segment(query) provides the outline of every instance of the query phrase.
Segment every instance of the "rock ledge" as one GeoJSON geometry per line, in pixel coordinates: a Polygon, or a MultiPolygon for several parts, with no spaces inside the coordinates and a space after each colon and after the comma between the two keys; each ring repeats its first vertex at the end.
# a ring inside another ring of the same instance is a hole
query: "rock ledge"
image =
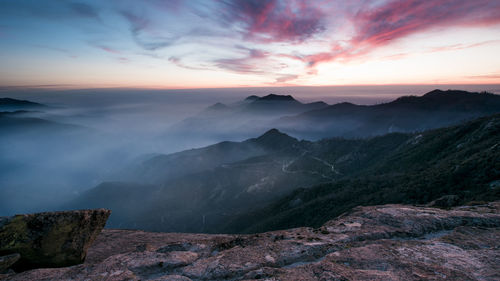
{"type": "Polygon", "coordinates": [[[249,235],[218,235],[163,233],[151,233],[139,231],[115,230],[104,230],[89,250],[87,261],[83,264],[59,269],[38,269],[8,276],[12,280],[255,280],[259,279],[272,280],[490,280],[500,280],[500,269],[497,264],[500,259],[500,202],[493,202],[488,204],[458,207],[448,210],[400,205],[387,205],[356,208],[350,212],[328,222],[318,229],[300,228],[249,235]]]}

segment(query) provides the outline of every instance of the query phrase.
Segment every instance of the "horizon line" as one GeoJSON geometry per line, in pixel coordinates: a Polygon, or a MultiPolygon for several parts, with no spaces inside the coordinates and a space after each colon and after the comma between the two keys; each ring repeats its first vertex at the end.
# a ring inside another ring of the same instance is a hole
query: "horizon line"
{"type": "Polygon", "coordinates": [[[373,87],[396,86],[476,86],[474,85],[483,86],[500,86],[500,83],[415,83],[393,83],[395,84],[388,83],[384,84],[346,84],[324,85],[282,85],[254,86],[246,85],[223,87],[225,86],[217,87],[167,87],[145,86],[121,86],[117,85],[107,86],[103,85],[92,87],[82,87],[77,85],[65,84],[32,85],[0,85],[0,91],[17,90],[57,90],[61,91],[70,90],[111,90],[115,89],[136,90],[142,90],[173,91],[177,90],[181,91],[188,90],[202,90],[225,89],[255,89],[278,88],[321,88],[344,87],[373,87]]]}

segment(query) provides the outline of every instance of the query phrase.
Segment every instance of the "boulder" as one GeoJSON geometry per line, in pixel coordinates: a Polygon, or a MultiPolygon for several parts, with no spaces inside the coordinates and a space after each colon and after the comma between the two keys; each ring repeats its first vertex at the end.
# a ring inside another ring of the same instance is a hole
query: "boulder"
{"type": "Polygon", "coordinates": [[[86,256],[87,250],[105,225],[111,211],[104,209],[96,209],[94,210],[85,210],[54,212],[49,212],[21,215],[17,215],[9,217],[0,217],[0,256],[16,253],[20,253],[20,260],[13,265],[14,270],[18,271],[22,271],[27,269],[45,267],[63,267],[82,263],[86,256]]]}
{"type": "Polygon", "coordinates": [[[20,259],[20,254],[16,253],[14,254],[12,254],[4,256],[0,256],[0,273],[6,272],[5,271],[9,268],[16,262],[20,259]]]}

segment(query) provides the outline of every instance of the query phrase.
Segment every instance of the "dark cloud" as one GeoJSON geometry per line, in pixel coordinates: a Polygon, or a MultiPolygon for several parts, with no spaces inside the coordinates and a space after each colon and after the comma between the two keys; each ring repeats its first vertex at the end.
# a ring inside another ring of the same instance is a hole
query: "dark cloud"
{"type": "Polygon", "coordinates": [[[141,47],[146,50],[151,51],[157,50],[171,45],[179,38],[176,36],[167,37],[165,36],[150,36],[146,34],[148,30],[152,29],[153,25],[147,17],[142,17],[128,11],[122,11],[121,14],[130,24],[130,30],[133,38],[136,43],[141,47]]]}
{"type": "Polygon", "coordinates": [[[100,22],[99,13],[99,8],[93,5],[87,3],[64,1],[25,1],[20,0],[16,1],[3,1],[0,11],[0,16],[21,16],[25,17],[27,16],[59,21],[63,20],[83,18],[99,20],[100,22]]]}
{"type": "Polygon", "coordinates": [[[155,6],[155,7],[169,11],[178,11],[186,5],[188,1],[182,0],[144,0],[142,1],[153,5],[155,6]]]}
{"type": "Polygon", "coordinates": [[[299,42],[309,38],[315,34],[324,30],[326,28],[322,25],[323,13],[315,5],[310,2],[301,0],[290,1],[268,0],[229,0],[223,2],[224,6],[223,8],[224,18],[226,22],[243,28],[243,35],[248,39],[271,42],[274,41],[282,42],[289,41],[299,42]]]}
{"type": "Polygon", "coordinates": [[[98,10],[94,7],[88,4],[84,3],[78,3],[74,2],[76,3],[70,3],[69,6],[72,11],[77,15],[84,17],[99,19],[99,17],[98,10]]]}

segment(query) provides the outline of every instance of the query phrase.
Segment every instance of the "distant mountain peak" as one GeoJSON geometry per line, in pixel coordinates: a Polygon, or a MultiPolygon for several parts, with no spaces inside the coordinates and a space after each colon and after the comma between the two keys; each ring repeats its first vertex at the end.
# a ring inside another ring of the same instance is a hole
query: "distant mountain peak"
{"type": "Polygon", "coordinates": [[[6,97],[4,98],[0,98],[0,105],[7,105],[7,106],[11,105],[18,106],[16,105],[34,106],[43,106],[43,105],[39,103],[33,102],[26,100],[20,100],[6,97]]]}
{"type": "Polygon", "coordinates": [[[270,94],[268,95],[267,95],[258,99],[260,101],[297,101],[290,95],[284,95],[270,94]]]}
{"type": "Polygon", "coordinates": [[[435,89],[423,95],[425,96],[430,95],[434,95],[443,93],[444,91],[439,89],[435,89]]]}
{"type": "Polygon", "coordinates": [[[441,97],[446,96],[452,94],[456,95],[459,94],[463,94],[461,95],[468,94],[475,94],[473,93],[461,90],[446,90],[446,91],[438,89],[436,89],[434,90],[429,92],[423,95],[423,97],[428,97],[426,98],[433,97],[441,97]]]}
{"type": "Polygon", "coordinates": [[[251,95],[244,99],[246,101],[253,101],[259,99],[260,97],[255,95],[251,95]]]}
{"type": "Polygon", "coordinates": [[[440,106],[454,106],[458,104],[467,104],[467,107],[470,108],[471,104],[482,104],[481,100],[488,99],[492,99],[491,101],[498,98],[495,94],[484,92],[479,93],[477,92],[471,92],[460,90],[445,90],[435,89],[421,96],[402,96],[393,101],[384,105],[393,105],[404,104],[414,106],[419,106],[424,105],[433,107],[440,106]]]}
{"type": "Polygon", "coordinates": [[[259,113],[283,114],[284,113],[290,114],[308,111],[308,110],[324,106],[321,104],[314,104],[310,105],[304,104],[296,100],[290,95],[282,95],[270,94],[265,96],[258,98],[252,101],[245,101],[244,106],[245,106],[244,110],[248,112],[259,113]]]}
{"type": "Polygon", "coordinates": [[[298,140],[286,134],[281,132],[277,129],[274,128],[269,130],[259,137],[255,139],[257,143],[269,147],[273,149],[277,149],[289,146],[289,145],[298,141],[298,140]]]}
{"type": "Polygon", "coordinates": [[[223,110],[228,108],[228,106],[222,103],[218,102],[212,105],[207,108],[209,110],[223,110]]]}
{"type": "Polygon", "coordinates": [[[323,106],[327,106],[329,105],[325,102],[321,101],[318,101],[314,102],[308,103],[308,105],[314,105],[323,106]]]}
{"type": "Polygon", "coordinates": [[[262,135],[258,138],[261,138],[271,136],[276,136],[287,135],[281,132],[278,129],[274,128],[273,128],[267,131],[262,135]]]}
{"type": "Polygon", "coordinates": [[[358,106],[358,105],[348,102],[342,102],[332,105],[332,107],[336,107],[340,108],[345,107],[353,107],[358,106]]]}

